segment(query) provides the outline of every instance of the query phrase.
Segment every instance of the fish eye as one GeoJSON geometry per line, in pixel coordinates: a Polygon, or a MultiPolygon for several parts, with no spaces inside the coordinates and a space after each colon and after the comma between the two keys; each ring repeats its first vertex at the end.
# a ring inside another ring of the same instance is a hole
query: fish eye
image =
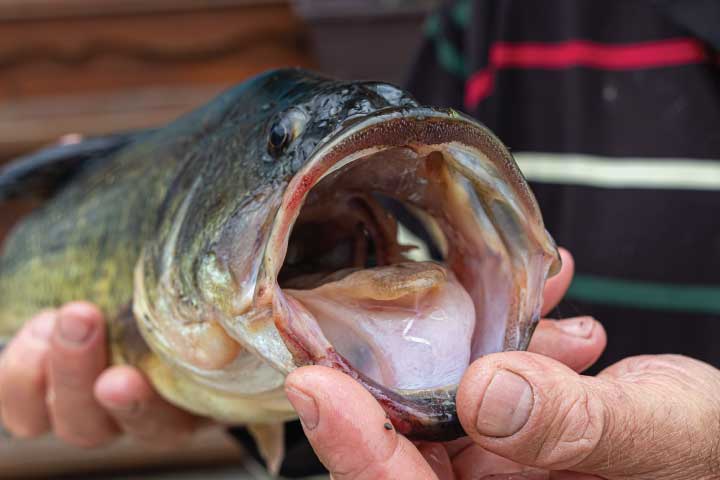
{"type": "Polygon", "coordinates": [[[279,154],[290,142],[290,130],[283,120],[275,123],[270,128],[268,140],[268,147],[271,154],[279,154]]]}
{"type": "Polygon", "coordinates": [[[280,154],[292,141],[299,137],[305,128],[308,117],[304,111],[298,108],[292,108],[279,119],[276,119],[271,125],[268,132],[268,150],[271,155],[276,156],[280,154]]]}

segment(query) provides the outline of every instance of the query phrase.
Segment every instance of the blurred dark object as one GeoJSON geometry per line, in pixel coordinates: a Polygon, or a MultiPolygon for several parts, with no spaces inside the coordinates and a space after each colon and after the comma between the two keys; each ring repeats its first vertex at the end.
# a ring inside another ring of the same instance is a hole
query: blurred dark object
{"type": "Polygon", "coordinates": [[[421,38],[423,21],[428,12],[440,4],[441,0],[292,0],[295,11],[307,22],[312,48],[321,70],[339,78],[380,80],[403,85],[421,38]]]}
{"type": "Polygon", "coordinates": [[[65,133],[76,132],[87,136],[163,124],[205,102],[225,88],[261,71],[287,65],[313,66],[306,48],[302,22],[295,17],[287,1],[257,0],[190,0],[170,1],[108,0],[101,2],[86,0],[9,0],[0,4],[0,162],[23,152],[54,141],[65,133]]]}
{"type": "MultiPolygon", "coordinates": [[[[33,478],[48,479],[60,477],[77,479],[97,475],[92,478],[105,478],[110,474],[151,469],[181,468],[185,469],[214,466],[242,465],[245,455],[241,448],[220,428],[214,427],[199,432],[188,442],[174,448],[153,447],[124,438],[108,446],[94,449],[86,449],[71,446],[52,437],[48,436],[33,440],[2,438],[2,449],[0,449],[0,479],[14,479],[33,478]]],[[[232,477],[240,480],[247,480],[258,478],[247,474],[232,477]]],[[[121,478],[129,478],[125,474],[121,478]]]]}
{"type": "Polygon", "coordinates": [[[677,24],[710,44],[716,49],[720,49],[720,30],[718,27],[720,20],[720,2],[717,0],[655,0],[655,2],[660,8],[663,13],[677,24]]]}

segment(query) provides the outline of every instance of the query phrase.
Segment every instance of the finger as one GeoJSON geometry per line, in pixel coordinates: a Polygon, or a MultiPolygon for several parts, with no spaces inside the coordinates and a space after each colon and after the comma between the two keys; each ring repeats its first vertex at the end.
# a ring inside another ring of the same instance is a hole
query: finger
{"type": "Polygon", "coordinates": [[[346,375],[326,367],[314,366],[297,369],[287,377],[285,385],[286,394],[299,416],[306,435],[318,456],[335,480],[368,480],[380,478],[410,478],[422,480],[435,478],[435,474],[417,449],[404,437],[396,432],[388,422],[384,411],[367,390],[346,375]]]}
{"type": "Polygon", "coordinates": [[[168,446],[173,446],[187,439],[200,423],[198,418],[173,406],[159,396],[147,379],[137,370],[128,366],[115,366],[102,373],[95,386],[95,395],[98,401],[128,435],[150,444],[168,446]]]}
{"type": "Polygon", "coordinates": [[[542,316],[546,315],[558,304],[565,294],[571,283],[574,273],[574,260],[570,252],[563,248],[559,248],[562,263],[562,267],[560,272],[547,280],[543,294],[543,299],[542,316]]]}
{"type": "Polygon", "coordinates": [[[529,468],[485,450],[476,444],[471,443],[452,457],[452,463],[456,472],[460,473],[460,478],[483,479],[490,477],[494,480],[497,478],[505,478],[504,475],[512,476],[516,474],[518,479],[525,478],[519,475],[522,473],[528,473],[529,468]]]}
{"type": "Polygon", "coordinates": [[[664,464],[693,473],[687,478],[700,478],[706,475],[712,448],[720,433],[715,423],[709,426],[707,418],[716,413],[717,403],[708,390],[720,391],[720,380],[707,374],[718,374],[706,365],[689,368],[676,357],[665,367],[645,376],[636,371],[627,378],[595,378],[581,376],[553,359],[526,352],[507,352],[487,356],[472,364],[460,385],[457,398],[459,417],[469,436],[483,448],[522,464],[553,470],[572,470],[608,478],[653,472],[655,478],[663,478],[659,471],[664,464]],[[680,430],[687,440],[677,437],[680,430]]]}
{"type": "Polygon", "coordinates": [[[550,480],[604,480],[600,477],[593,475],[574,472],[564,471],[559,471],[555,472],[551,472],[550,476],[550,480]]]}
{"type": "Polygon", "coordinates": [[[108,364],[105,339],[105,330],[101,313],[93,306],[89,304],[77,302],[66,305],[59,310],[57,324],[50,341],[50,348],[48,361],[49,379],[48,405],[55,434],[66,442],[79,446],[88,447],[102,445],[112,439],[117,433],[117,429],[109,416],[95,399],[93,392],[95,381],[108,364]]]}
{"type": "Polygon", "coordinates": [[[51,428],[45,401],[46,391],[46,361],[49,348],[49,338],[52,332],[56,318],[56,311],[46,311],[37,315],[24,326],[6,348],[0,361],[0,405],[2,405],[2,423],[13,435],[24,438],[34,437],[45,433],[51,428]]]}
{"type": "Polygon", "coordinates": [[[559,361],[576,371],[581,372],[596,362],[606,346],[607,340],[605,331],[601,324],[590,317],[579,317],[561,320],[540,320],[531,340],[528,350],[532,352],[547,356],[559,361]]]}
{"type": "Polygon", "coordinates": [[[445,448],[442,444],[436,443],[423,442],[418,445],[417,448],[425,460],[432,469],[439,480],[453,480],[455,477],[449,455],[445,448]]]}

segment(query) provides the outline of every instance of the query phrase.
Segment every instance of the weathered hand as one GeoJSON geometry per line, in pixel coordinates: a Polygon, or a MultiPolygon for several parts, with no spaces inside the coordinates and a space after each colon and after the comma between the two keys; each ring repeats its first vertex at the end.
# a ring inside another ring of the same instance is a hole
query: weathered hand
{"type": "MultiPolygon", "coordinates": [[[[413,444],[397,433],[384,428],[386,418],[383,410],[370,394],[350,378],[336,371],[322,367],[308,367],[297,370],[288,377],[285,387],[290,399],[302,417],[304,429],[319,456],[336,480],[390,478],[426,479],[481,478],[488,475],[514,472],[543,473],[536,469],[528,468],[484,450],[467,438],[446,444],[413,444]]],[[[588,317],[557,321],[541,321],[530,345],[530,350],[555,359],[578,371],[585,369],[597,359],[605,345],[605,332],[599,324],[588,317]]],[[[545,290],[544,314],[548,312],[561,298],[569,285],[573,271],[572,258],[563,250],[563,271],[549,282],[545,290]]],[[[470,381],[467,374],[464,382],[470,381]]]]}
{"type": "MultiPolygon", "coordinates": [[[[593,377],[581,376],[556,361],[526,352],[514,352],[488,356],[472,365],[465,377],[458,394],[458,409],[463,426],[478,447],[521,463],[553,471],[562,470],[592,474],[608,479],[689,480],[720,478],[720,371],[704,363],[685,357],[673,355],[642,356],[625,359],[593,377]]],[[[549,475],[554,479],[574,479],[597,478],[564,471],[549,475]]]]}
{"type": "Polygon", "coordinates": [[[57,310],[44,311],[30,320],[8,345],[0,358],[0,404],[3,425],[15,436],[26,438],[38,436],[50,431],[66,442],[83,447],[92,447],[106,444],[123,433],[157,445],[171,445],[188,436],[199,424],[199,420],[164,401],[153,389],[146,378],[136,369],[125,366],[108,367],[108,355],[105,337],[105,325],[100,312],[90,304],[77,302],[68,304],[57,310]]]}

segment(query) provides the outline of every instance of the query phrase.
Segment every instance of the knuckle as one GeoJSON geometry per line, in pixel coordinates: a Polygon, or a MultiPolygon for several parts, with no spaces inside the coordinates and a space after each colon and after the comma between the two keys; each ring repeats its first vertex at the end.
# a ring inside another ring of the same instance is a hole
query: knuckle
{"type": "Polygon", "coordinates": [[[555,470],[562,470],[582,463],[594,454],[602,438],[606,425],[606,418],[603,405],[589,390],[582,389],[573,396],[559,401],[549,425],[546,436],[535,453],[534,464],[555,470]]]}
{"type": "Polygon", "coordinates": [[[36,438],[48,432],[48,425],[44,425],[39,422],[27,422],[12,420],[4,421],[4,425],[8,432],[14,437],[22,439],[29,439],[36,438]]]}
{"type": "Polygon", "coordinates": [[[0,391],[9,394],[18,391],[41,394],[45,387],[45,372],[40,363],[31,361],[27,358],[23,358],[22,352],[16,351],[5,354],[0,371],[0,391]]]}
{"type": "Polygon", "coordinates": [[[328,463],[331,467],[330,469],[336,477],[345,479],[390,478],[388,472],[391,471],[396,458],[403,454],[404,446],[400,436],[393,430],[393,438],[376,451],[367,451],[359,455],[356,448],[354,449],[349,446],[340,449],[336,448],[327,448],[326,454],[329,454],[328,463]]]}
{"type": "Polygon", "coordinates": [[[61,392],[68,391],[74,392],[74,394],[81,394],[85,397],[91,397],[93,393],[93,384],[92,379],[86,378],[86,372],[73,366],[66,366],[59,369],[55,369],[52,376],[52,383],[53,389],[61,392]]]}
{"type": "Polygon", "coordinates": [[[58,428],[56,427],[55,432],[55,436],[66,443],[79,448],[88,449],[97,448],[109,444],[115,436],[108,433],[99,433],[85,434],[67,429],[62,427],[58,428]]]}
{"type": "Polygon", "coordinates": [[[345,474],[350,478],[367,478],[388,479],[393,478],[395,460],[405,454],[406,445],[397,434],[394,434],[394,439],[387,449],[379,458],[370,459],[345,474]]]}
{"type": "Polygon", "coordinates": [[[716,477],[720,478],[720,413],[715,415],[714,424],[714,430],[715,434],[711,436],[712,440],[708,453],[707,463],[711,476],[712,474],[714,479],[716,477]]]}

